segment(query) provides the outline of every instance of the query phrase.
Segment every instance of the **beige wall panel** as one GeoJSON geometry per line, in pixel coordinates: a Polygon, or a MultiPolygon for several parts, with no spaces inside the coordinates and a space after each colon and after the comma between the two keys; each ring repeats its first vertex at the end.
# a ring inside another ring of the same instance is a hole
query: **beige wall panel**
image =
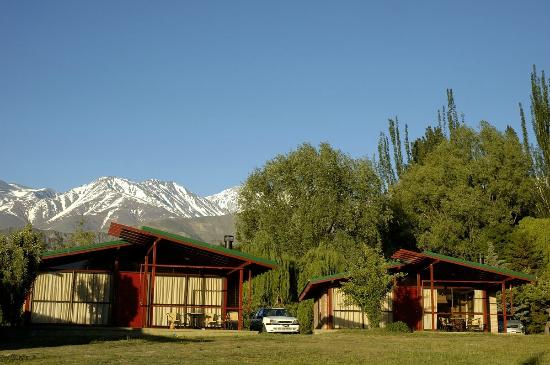
{"type": "Polygon", "coordinates": [[[31,322],[36,323],[65,323],[88,324],[109,324],[111,288],[111,274],[97,273],[75,273],[73,285],[73,273],[43,273],[38,275],[34,285],[33,294],[31,322]],[[105,304],[94,304],[97,302],[105,302],[105,304]]]}
{"type": "MultiPolygon", "coordinates": [[[[477,313],[483,313],[483,307],[484,297],[483,290],[474,290],[474,292],[473,311],[477,313]]],[[[482,325],[483,325],[484,321],[483,314],[476,314],[472,316],[474,319],[479,320],[482,325]]]]}
{"type": "MultiPolygon", "coordinates": [[[[333,308],[334,328],[361,328],[369,326],[369,323],[367,315],[362,313],[361,309],[355,305],[346,303],[346,296],[340,288],[334,288],[333,295],[333,308]]],[[[392,311],[393,305],[393,293],[389,292],[385,297],[381,304],[382,310],[382,317],[380,322],[380,326],[383,327],[392,321],[393,317],[392,311]]]]}
{"type": "Polygon", "coordinates": [[[71,301],[71,290],[73,282],[73,273],[42,273],[37,276],[34,284],[33,295],[33,300],[52,301],[71,301]]]}
{"type": "Polygon", "coordinates": [[[46,302],[34,302],[32,308],[31,321],[34,323],[69,323],[71,318],[70,303],[46,302]]]}
{"type": "Polygon", "coordinates": [[[73,303],[72,318],[72,323],[78,324],[95,325],[105,325],[109,324],[110,314],[110,305],[108,304],[75,303],[77,302],[73,303]]]}
{"type": "MultiPolygon", "coordinates": [[[[431,290],[424,288],[422,291],[423,311],[424,309],[423,322],[423,330],[432,330],[432,317],[431,310],[432,312],[431,301],[431,290]]],[[[434,289],[434,303],[437,303],[437,291],[438,290],[434,289]]],[[[437,319],[438,321],[437,314],[434,317],[435,330],[437,328],[437,319]]]]}
{"type": "Polygon", "coordinates": [[[185,304],[185,293],[186,277],[180,276],[176,277],[164,276],[157,276],[155,279],[155,287],[154,300],[155,304],[185,304]]]}
{"type": "Polygon", "coordinates": [[[191,317],[188,313],[202,313],[211,320],[216,316],[221,316],[221,309],[223,297],[222,288],[223,283],[222,278],[216,277],[196,277],[190,276],[186,277],[180,276],[175,277],[165,276],[157,276],[155,280],[155,304],[177,304],[181,306],[153,307],[153,317],[152,324],[155,326],[167,326],[167,322],[166,317],[167,313],[175,312],[182,323],[189,324],[192,322],[191,317]],[[203,308],[183,307],[183,305],[210,305],[216,307],[210,308],[203,308]],[[187,304],[185,298],[187,292],[187,304]]]}
{"type": "Polygon", "coordinates": [[[74,300],[76,302],[110,302],[111,292],[111,275],[103,273],[76,273],[74,300]]]}

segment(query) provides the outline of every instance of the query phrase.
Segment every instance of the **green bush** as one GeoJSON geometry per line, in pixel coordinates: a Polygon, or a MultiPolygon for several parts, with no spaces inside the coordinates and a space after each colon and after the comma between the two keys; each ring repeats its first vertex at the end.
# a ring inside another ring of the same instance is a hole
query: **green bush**
{"type": "Polygon", "coordinates": [[[397,321],[395,322],[389,323],[385,326],[385,330],[389,332],[391,332],[410,333],[411,331],[407,324],[401,321],[397,321]]]}
{"type": "Polygon", "coordinates": [[[311,334],[313,331],[313,299],[303,301],[298,304],[297,313],[297,317],[300,324],[300,333],[307,334],[311,334]]]}

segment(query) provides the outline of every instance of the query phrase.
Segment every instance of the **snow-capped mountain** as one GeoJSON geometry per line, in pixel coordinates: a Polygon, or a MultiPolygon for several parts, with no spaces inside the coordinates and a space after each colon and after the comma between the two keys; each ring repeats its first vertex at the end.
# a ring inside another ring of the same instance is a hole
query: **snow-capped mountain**
{"type": "Polygon", "coordinates": [[[50,189],[34,189],[0,181],[0,228],[23,225],[26,221],[41,229],[53,229],[61,231],[71,231],[81,219],[85,218],[87,229],[98,230],[106,228],[112,220],[126,224],[135,225],[156,220],[171,218],[184,218],[225,215],[233,212],[232,207],[236,206],[236,195],[239,189],[231,188],[210,197],[202,197],[173,182],[150,180],[142,182],[134,182],[126,179],[114,177],[103,177],[93,182],[70,190],[64,193],[57,193],[50,189]]]}
{"type": "Polygon", "coordinates": [[[239,211],[238,202],[238,195],[241,187],[239,186],[226,189],[219,193],[212,195],[206,197],[209,201],[230,213],[235,213],[239,211]]]}

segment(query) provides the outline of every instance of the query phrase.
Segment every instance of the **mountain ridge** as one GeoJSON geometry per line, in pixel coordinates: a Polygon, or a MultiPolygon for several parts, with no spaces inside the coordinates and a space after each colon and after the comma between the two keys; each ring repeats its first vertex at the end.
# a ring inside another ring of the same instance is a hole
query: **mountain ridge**
{"type": "Polygon", "coordinates": [[[87,229],[100,231],[106,229],[112,219],[124,224],[137,225],[158,220],[219,216],[236,213],[237,209],[238,186],[226,189],[220,193],[204,197],[197,195],[185,187],[174,182],[151,179],[140,182],[135,182],[121,177],[105,176],[62,193],[46,188],[31,188],[15,183],[10,183],[0,180],[0,228],[25,225],[28,221],[38,228],[64,232],[73,231],[77,224],[84,218],[87,229]]]}

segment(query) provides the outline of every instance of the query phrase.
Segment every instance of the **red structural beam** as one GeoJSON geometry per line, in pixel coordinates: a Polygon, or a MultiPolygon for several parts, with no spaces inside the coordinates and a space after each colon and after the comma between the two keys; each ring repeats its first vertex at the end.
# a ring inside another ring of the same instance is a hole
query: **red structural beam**
{"type": "Polygon", "coordinates": [[[506,333],[507,333],[507,318],[506,299],[506,287],[505,282],[502,282],[501,291],[502,289],[501,302],[502,307],[503,323],[503,332],[506,333]]]}
{"type": "Polygon", "coordinates": [[[483,310],[484,328],[484,332],[488,332],[488,322],[487,303],[487,294],[486,290],[484,290],[482,291],[483,295],[483,310]]]}
{"type": "Polygon", "coordinates": [[[242,299],[243,289],[243,269],[239,269],[239,298],[238,321],[238,330],[242,330],[243,328],[243,317],[242,304],[243,297],[242,299]]]}
{"type": "Polygon", "coordinates": [[[224,321],[223,325],[225,330],[226,325],[227,307],[227,277],[224,277],[222,281],[223,300],[222,301],[222,318],[224,321]]]}
{"type": "Polygon", "coordinates": [[[435,331],[435,310],[437,310],[433,307],[435,306],[434,299],[434,276],[433,263],[429,265],[430,271],[430,289],[431,303],[431,307],[432,331],[435,331]]]}
{"type": "MultiPolygon", "coordinates": [[[[188,265],[177,265],[159,264],[154,265],[159,268],[182,268],[199,269],[203,269],[224,270],[232,270],[236,268],[232,267],[212,266],[188,265]]],[[[145,264],[148,266],[152,267],[153,265],[154,264],[145,264]]]]}

